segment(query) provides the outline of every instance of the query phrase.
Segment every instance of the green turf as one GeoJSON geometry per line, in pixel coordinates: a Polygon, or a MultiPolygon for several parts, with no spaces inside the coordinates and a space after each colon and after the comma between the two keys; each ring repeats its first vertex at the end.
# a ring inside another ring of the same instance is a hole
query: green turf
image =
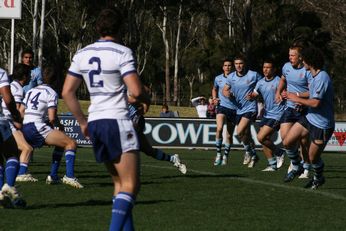
{"type": "MultiPolygon", "coordinates": [[[[344,230],[346,209],[346,155],[327,153],[323,155],[326,165],[325,174],[327,181],[325,185],[315,191],[302,189],[306,181],[298,179],[288,185],[281,182],[288,165],[276,172],[260,172],[267,165],[260,151],[261,160],[254,169],[249,169],[241,165],[242,159],[241,152],[234,151],[230,160],[230,165],[213,167],[214,152],[202,150],[179,150],[181,157],[188,166],[188,172],[185,176],[181,174],[169,163],[157,161],[142,155],[142,168],[141,172],[142,186],[134,211],[134,217],[136,230],[185,230],[189,231],[196,230],[344,230]]],[[[19,189],[28,203],[27,209],[23,210],[0,209],[0,230],[108,230],[111,210],[112,185],[110,178],[102,164],[96,164],[90,148],[82,148],[78,150],[76,166],[76,175],[84,185],[84,189],[77,190],[65,185],[45,185],[44,180],[49,170],[51,147],[35,151],[34,161],[30,167],[31,173],[40,180],[36,183],[19,183],[19,189]]],[[[59,171],[63,176],[64,164],[59,171]]]]}

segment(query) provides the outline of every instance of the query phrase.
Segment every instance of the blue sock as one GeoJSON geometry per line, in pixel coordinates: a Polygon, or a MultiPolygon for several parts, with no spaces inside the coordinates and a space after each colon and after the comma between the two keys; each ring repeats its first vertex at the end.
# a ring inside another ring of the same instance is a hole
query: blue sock
{"type": "Polygon", "coordinates": [[[310,170],[311,166],[311,164],[306,162],[304,162],[303,165],[304,170],[310,170]]]}
{"type": "Polygon", "coordinates": [[[2,166],[0,166],[0,191],[1,189],[4,184],[4,170],[2,166]]]}
{"type": "Polygon", "coordinates": [[[221,155],[221,149],[222,143],[222,139],[219,138],[218,140],[217,138],[215,142],[217,155],[221,155]]]}
{"type": "Polygon", "coordinates": [[[156,154],[155,158],[158,160],[166,161],[170,161],[171,159],[171,155],[166,154],[166,153],[159,149],[156,149],[156,154]]]}
{"type": "MultiPolygon", "coordinates": [[[[132,219],[130,220],[129,216],[130,216],[132,208],[133,208],[134,200],[135,200],[133,195],[129,193],[121,192],[119,192],[115,198],[113,197],[112,217],[111,218],[110,231],[120,231],[124,228],[125,224],[125,223],[129,223],[125,225],[128,227],[132,227],[133,229],[133,223],[132,219]]],[[[125,231],[129,231],[132,229],[129,229],[125,231]]]]}
{"type": "Polygon", "coordinates": [[[123,231],[134,231],[134,227],[132,215],[132,211],[129,215],[128,213],[124,226],[123,227],[123,231]]]}
{"type": "Polygon", "coordinates": [[[28,164],[26,163],[21,162],[20,165],[18,175],[23,175],[27,173],[28,168],[28,164]]]}
{"type": "Polygon", "coordinates": [[[268,161],[269,165],[274,169],[277,169],[277,162],[276,157],[271,157],[273,158],[269,158],[268,161]]]}
{"type": "Polygon", "coordinates": [[[18,173],[19,167],[19,162],[17,158],[13,158],[13,157],[7,160],[5,169],[6,177],[6,181],[9,186],[12,187],[15,185],[15,181],[18,173]]]}
{"type": "Polygon", "coordinates": [[[227,144],[227,142],[224,146],[224,155],[228,156],[230,152],[231,146],[231,144],[227,144]]]}
{"type": "Polygon", "coordinates": [[[58,172],[59,168],[63,153],[63,150],[58,149],[60,148],[55,148],[52,154],[52,160],[51,167],[50,176],[57,178],[58,178],[58,172]]]}
{"type": "Polygon", "coordinates": [[[67,150],[65,151],[66,167],[66,176],[70,178],[74,178],[74,170],[75,154],[75,150],[67,150]]]}
{"type": "Polygon", "coordinates": [[[245,151],[251,154],[252,150],[251,146],[249,145],[247,145],[243,144],[244,148],[245,151]]]}
{"type": "Polygon", "coordinates": [[[319,179],[323,176],[324,168],[324,163],[322,159],[319,159],[317,162],[312,164],[312,168],[313,168],[315,173],[314,174],[314,178],[315,180],[319,179]]]}

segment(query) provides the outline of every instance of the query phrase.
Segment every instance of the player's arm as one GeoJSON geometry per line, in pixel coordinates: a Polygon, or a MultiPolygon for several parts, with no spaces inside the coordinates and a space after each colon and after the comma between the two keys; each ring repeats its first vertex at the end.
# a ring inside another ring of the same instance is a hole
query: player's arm
{"type": "Polygon", "coordinates": [[[312,98],[311,99],[303,98],[299,96],[295,93],[288,92],[287,95],[287,99],[292,101],[298,104],[314,108],[318,107],[321,103],[321,101],[320,99],[312,98]]]}
{"type": "Polygon", "coordinates": [[[233,96],[231,93],[230,89],[231,91],[231,89],[230,85],[226,84],[225,84],[222,90],[222,93],[224,96],[229,98],[233,96]]]}
{"type": "Polygon", "coordinates": [[[213,86],[211,94],[212,96],[213,102],[216,106],[219,102],[218,95],[218,91],[217,87],[213,86]]]}
{"type": "Polygon", "coordinates": [[[249,93],[246,97],[247,100],[254,100],[258,98],[259,94],[255,89],[254,91],[249,93]]]}
{"type": "Polygon", "coordinates": [[[48,121],[50,126],[54,128],[56,124],[57,120],[57,108],[55,107],[51,107],[49,108],[48,109],[48,121]]]}
{"type": "Polygon", "coordinates": [[[85,137],[88,137],[87,124],[87,120],[82,110],[79,102],[76,96],[76,92],[78,88],[82,82],[82,79],[76,77],[69,74],[67,74],[64,84],[62,94],[62,96],[68,108],[72,113],[79,123],[82,132],[85,137]]]}
{"type": "Polygon", "coordinates": [[[150,97],[148,93],[143,89],[143,86],[136,72],[132,72],[123,77],[123,80],[129,92],[130,97],[132,97],[135,101],[135,103],[142,103],[146,105],[148,110],[150,103],[150,97]]]}
{"type": "Polygon", "coordinates": [[[11,113],[13,121],[18,124],[15,124],[17,128],[21,127],[22,119],[22,118],[18,110],[17,109],[15,101],[13,96],[11,93],[10,87],[9,86],[5,86],[0,88],[0,93],[2,96],[3,100],[5,103],[8,109],[11,113]]]}
{"type": "Polygon", "coordinates": [[[281,103],[283,99],[281,95],[281,94],[286,87],[286,78],[282,75],[281,77],[276,91],[275,98],[276,103],[281,103]]]}

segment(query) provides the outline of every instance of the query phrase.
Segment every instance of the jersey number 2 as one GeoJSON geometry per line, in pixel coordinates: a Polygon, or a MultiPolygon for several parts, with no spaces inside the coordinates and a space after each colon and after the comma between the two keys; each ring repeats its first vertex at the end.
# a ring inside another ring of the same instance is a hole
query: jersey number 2
{"type": "Polygon", "coordinates": [[[97,63],[97,69],[94,69],[89,71],[89,75],[90,87],[103,87],[103,81],[101,80],[97,82],[94,81],[94,75],[99,75],[101,72],[101,61],[99,57],[93,57],[89,60],[89,64],[97,63]]]}

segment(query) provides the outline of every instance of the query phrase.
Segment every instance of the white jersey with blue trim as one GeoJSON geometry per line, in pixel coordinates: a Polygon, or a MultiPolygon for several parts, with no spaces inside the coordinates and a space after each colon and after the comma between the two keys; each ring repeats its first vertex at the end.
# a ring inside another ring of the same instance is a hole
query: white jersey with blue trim
{"type": "MultiPolygon", "coordinates": [[[[17,81],[12,81],[10,85],[11,92],[14,98],[15,102],[20,104],[23,102],[24,94],[23,88],[21,84],[17,81]]],[[[7,108],[6,104],[3,101],[2,103],[3,113],[7,119],[12,119],[12,116],[10,112],[7,108]]]]}
{"type": "MultiPolygon", "coordinates": [[[[0,68],[0,88],[5,87],[9,85],[8,75],[7,75],[6,71],[0,68]]],[[[4,120],[5,119],[4,116],[2,106],[0,106],[0,119],[4,120]]],[[[0,94],[0,100],[2,103],[3,99],[2,101],[2,97],[0,94]]]]}
{"type": "Polygon", "coordinates": [[[48,109],[53,107],[57,109],[58,101],[58,95],[52,88],[45,84],[42,84],[28,91],[25,95],[23,102],[25,106],[25,112],[24,116],[23,125],[31,122],[45,122],[47,119],[48,109]]]}
{"type": "Polygon", "coordinates": [[[90,99],[91,103],[88,112],[89,112],[88,121],[104,119],[129,119],[129,113],[127,95],[127,90],[123,80],[125,76],[131,73],[137,72],[136,67],[136,61],[131,50],[127,47],[116,43],[110,40],[101,40],[89,45],[77,52],[73,58],[71,65],[68,72],[73,76],[84,79],[90,94],[90,99]]]}

